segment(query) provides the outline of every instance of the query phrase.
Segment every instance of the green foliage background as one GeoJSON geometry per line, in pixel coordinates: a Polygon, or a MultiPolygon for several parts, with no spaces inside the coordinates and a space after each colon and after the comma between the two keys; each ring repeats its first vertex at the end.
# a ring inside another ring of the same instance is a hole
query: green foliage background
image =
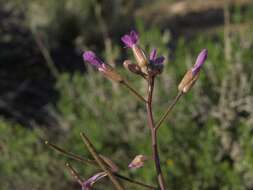
{"type": "MultiPolygon", "coordinates": [[[[198,53],[203,48],[207,48],[209,52],[208,60],[204,67],[199,80],[192,90],[182,98],[167,121],[163,125],[159,134],[159,147],[164,171],[169,189],[220,189],[224,190],[233,189],[253,189],[253,141],[252,134],[253,124],[252,69],[253,52],[252,26],[242,34],[234,33],[230,36],[231,54],[231,62],[224,59],[224,38],[222,28],[211,33],[205,32],[198,33],[191,41],[181,37],[176,43],[176,51],[169,52],[167,45],[172,41],[169,30],[161,31],[158,27],[145,25],[141,20],[135,20],[135,25],[141,37],[141,44],[148,53],[154,47],[158,48],[158,53],[166,56],[165,71],[157,78],[154,99],[154,115],[157,120],[177,92],[177,85],[187,69],[193,64],[198,53]]],[[[101,154],[110,157],[121,169],[122,173],[150,184],[156,183],[153,163],[148,163],[141,169],[134,171],[128,171],[127,165],[135,155],[140,154],[151,155],[149,133],[146,123],[145,107],[122,87],[107,80],[89,66],[86,73],[77,72],[73,73],[63,72],[57,77],[55,89],[59,92],[59,99],[56,106],[50,105],[57,117],[58,125],[53,128],[39,128],[29,129],[6,120],[2,119],[0,123],[0,190],[23,189],[43,189],[47,190],[64,189],[75,189],[79,188],[64,167],[64,162],[69,160],[85,179],[97,171],[92,167],[77,163],[55,153],[43,144],[45,138],[65,149],[89,158],[90,157],[81,140],[79,133],[85,131],[101,154]]],[[[93,1],[65,1],[59,3],[48,1],[33,1],[28,7],[28,15],[34,6],[38,6],[48,11],[48,16],[38,27],[37,17],[29,17],[26,24],[43,31],[48,35],[49,48],[59,47],[63,45],[71,45],[78,49],[96,49],[98,53],[105,61],[116,63],[116,68],[144,95],[147,87],[143,80],[126,72],[121,65],[123,59],[126,55],[132,58],[131,52],[125,49],[118,43],[120,35],[118,33],[108,47],[98,35],[104,29],[97,29],[97,23],[92,21],[94,13],[91,9],[93,1]],[[78,33],[79,39],[73,39],[78,33]],[[102,40],[98,44],[94,44],[98,40],[102,40]],[[62,16],[62,12],[69,13],[62,16]]],[[[231,16],[234,23],[249,19],[252,11],[241,16],[240,9],[231,16]]],[[[105,19],[111,19],[119,15],[125,18],[133,8],[131,4],[122,8],[128,9],[125,15],[114,13],[105,19]]],[[[96,189],[113,189],[107,181],[103,180],[101,184],[96,185],[96,189]]],[[[116,29],[117,23],[108,27],[116,33],[129,27],[128,25],[116,29]]],[[[128,189],[139,189],[138,187],[125,184],[128,189]]]]}

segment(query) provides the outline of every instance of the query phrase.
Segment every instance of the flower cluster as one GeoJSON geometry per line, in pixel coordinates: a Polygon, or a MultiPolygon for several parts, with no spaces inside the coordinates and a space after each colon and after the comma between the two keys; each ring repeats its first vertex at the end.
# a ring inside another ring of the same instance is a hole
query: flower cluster
{"type": "MultiPolygon", "coordinates": [[[[178,90],[179,92],[174,102],[168,108],[168,109],[156,125],[153,121],[152,110],[151,106],[152,102],[152,96],[154,84],[154,80],[156,76],[162,73],[164,65],[165,57],[157,55],[157,49],[153,49],[148,56],[144,51],[139,44],[139,35],[133,30],[129,33],[124,35],[121,39],[125,46],[131,50],[135,58],[136,63],[130,60],[125,60],[123,64],[127,70],[142,77],[148,81],[148,95],[147,99],[141,95],[129,85],[126,81],[115,69],[98,58],[94,52],[90,51],[85,51],[82,58],[93,66],[107,78],[124,85],[135,95],[146,104],[147,111],[148,123],[151,132],[152,140],[152,159],[155,163],[159,185],[160,189],[165,189],[165,183],[161,171],[159,156],[158,154],[156,134],[159,127],[166,118],[173,107],[182,95],[188,92],[196,82],[200,74],[200,71],[207,58],[208,53],[206,49],[203,49],[198,56],[194,65],[186,73],[178,86],[178,90]]],[[[113,176],[119,171],[118,167],[109,159],[101,155],[96,155],[95,150],[90,150],[91,153],[99,165],[103,171],[97,173],[85,181],[79,180],[83,190],[87,190],[91,189],[94,183],[107,176],[109,177],[117,189],[123,190],[122,186],[117,181],[113,176]]],[[[145,161],[149,160],[147,156],[140,154],[133,159],[128,166],[129,168],[134,169],[140,168],[144,166],[145,161]]],[[[85,141],[89,150],[91,145],[91,143],[85,141]]],[[[122,177],[122,179],[127,179],[126,177],[122,177]]],[[[138,181],[137,184],[141,185],[138,181]]]]}
{"type": "Polygon", "coordinates": [[[135,67],[137,67],[138,73],[139,74],[143,75],[141,76],[146,76],[150,74],[153,76],[154,76],[161,73],[163,68],[163,63],[165,59],[163,56],[159,57],[157,57],[157,50],[155,49],[152,50],[148,59],[146,55],[138,43],[139,38],[137,33],[134,31],[132,31],[128,34],[124,35],[121,39],[125,46],[132,49],[134,56],[136,60],[137,64],[135,67]],[[142,73],[139,72],[141,71],[142,73]]]}

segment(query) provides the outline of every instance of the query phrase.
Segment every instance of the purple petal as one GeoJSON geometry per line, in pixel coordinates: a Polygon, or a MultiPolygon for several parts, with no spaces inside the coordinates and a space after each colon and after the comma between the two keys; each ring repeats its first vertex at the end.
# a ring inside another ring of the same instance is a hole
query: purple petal
{"type": "Polygon", "coordinates": [[[138,35],[136,31],[132,30],[130,33],[131,39],[134,44],[136,44],[138,40],[138,35]]]}
{"type": "Polygon", "coordinates": [[[156,59],[157,55],[157,51],[154,47],[154,50],[153,48],[150,54],[150,60],[153,61],[156,59]]]}
{"type": "Polygon", "coordinates": [[[108,175],[107,174],[106,172],[100,172],[96,174],[91,177],[87,180],[83,182],[82,189],[83,190],[85,190],[89,188],[95,183],[99,180],[108,175]]]}
{"type": "Polygon", "coordinates": [[[206,59],[207,59],[208,53],[207,49],[203,49],[199,54],[196,61],[194,67],[193,65],[192,71],[193,75],[196,75],[200,70],[206,59]]]}
{"type": "Polygon", "coordinates": [[[164,63],[165,58],[166,57],[163,56],[159,57],[154,60],[154,64],[157,65],[162,65],[163,61],[164,63]]]}
{"type": "Polygon", "coordinates": [[[131,34],[128,34],[124,35],[121,39],[122,41],[126,46],[127,47],[131,48],[137,43],[138,39],[138,34],[133,30],[129,33],[131,34]]]}
{"type": "Polygon", "coordinates": [[[87,51],[83,53],[83,57],[84,61],[86,61],[93,65],[94,66],[98,68],[101,67],[102,64],[104,64],[103,61],[98,58],[94,52],[90,51],[87,51]]]}

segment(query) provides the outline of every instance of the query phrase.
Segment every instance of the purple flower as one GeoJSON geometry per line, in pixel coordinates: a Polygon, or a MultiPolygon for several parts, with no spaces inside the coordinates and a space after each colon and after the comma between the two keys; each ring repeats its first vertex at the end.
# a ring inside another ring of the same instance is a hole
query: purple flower
{"type": "Polygon", "coordinates": [[[207,49],[203,49],[199,54],[195,63],[195,64],[192,69],[192,74],[194,75],[198,74],[198,73],[200,70],[206,59],[207,59],[208,53],[207,49]]]}
{"type": "Polygon", "coordinates": [[[133,30],[129,33],[131,34],[126,34],[121,38],[122,42],[127,46],[125,47],[131,48],[137,43],[138,39],[139,38],[137,33],[133,30]]]}
{"type": "Polygon", "coordinates": [[[157,66],[160,65],[162,65],[163,61],[164,63],[165,58],[163,56],[157,57],[157,50],[155,49],[153,49],[150,54],[150,60],[151,64],[153,64],[157,66]]]}
{"type": "Polygon", "coordinates": [[[86,51],[83,53],[83,57],[84,61],[87,61],[88,62],[97,68],[99,68],[103,67],[104,63],[103,61],[98,58],[94,52],[90,51],[86,51]]]}
{"type": "Polygon", "coordinates": [[[92,185],[98,181],[99,180],[108,175],[107,174],[106,172],[100,172],[96,174],[91,177],[87,180],[83,182],[82,186],[82,190],[89,190],[92,186],[92,185]]]}
{"type": "Polygon", "coordinates": [[[110,65],[106,64],[100,59],[98,58],[94,52],[90,51],[87,51],[83,53],[83,57],[84,61],[90,62],[89,63],[97,68],[99,72],[101,72],[104,76],[113,81],[118,82],[122,82],[123,80],[123,79],[110,65]]]}

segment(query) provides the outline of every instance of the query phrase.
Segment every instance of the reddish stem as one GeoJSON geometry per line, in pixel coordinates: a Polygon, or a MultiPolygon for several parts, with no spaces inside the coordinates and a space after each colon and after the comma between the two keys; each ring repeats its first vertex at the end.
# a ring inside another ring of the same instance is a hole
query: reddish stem
{"type": "Polygon", "coordinates": [[[151,132],[152,148],[152,157],[155,162],[155,166],[156,170],[158,183],[161,190],[166,190],[165,185],[164,179],[161,167],[159,155],[157,143],[157,136],[156,129],[154,123],[153,115],[152,110],[153,88],[154,90],[154,77],[149,77],[148,82],[148,100],[146,103],[147,115],[148,123],[148,127],[149,127],[151,132]]]}

